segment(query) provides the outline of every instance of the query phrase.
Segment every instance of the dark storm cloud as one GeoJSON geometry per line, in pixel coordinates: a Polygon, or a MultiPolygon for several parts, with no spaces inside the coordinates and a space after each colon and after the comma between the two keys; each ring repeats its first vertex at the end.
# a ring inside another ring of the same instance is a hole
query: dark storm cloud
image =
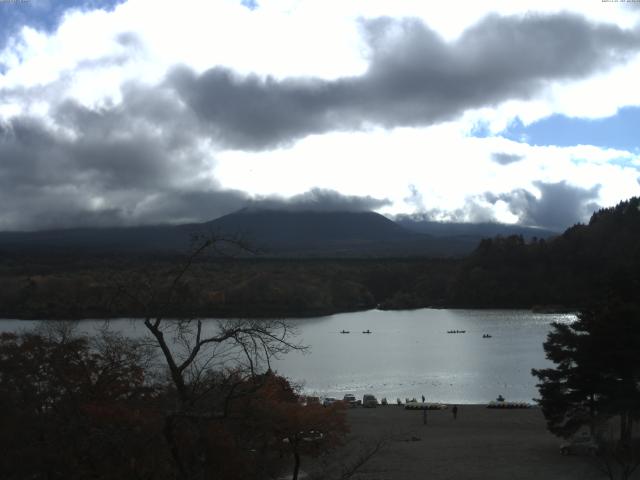
{"type": "Polygon", "coordinates": [[[346,211],[359,212],[375,210],[385,206],[391,205],[391,201],[387,199],[380,199],[369,196],[356,196],[344,195],[334,190],[326,189],[314,188],[306,192],[293,196],[287,199],[276,197],[267,197],[259,198],[251,202],[251,208],[297,211],[346,211]]]}
{"type": "Polygon", "coordinates": [[[519,217],[519,224],[547,228],[552,230],[561,231],[576,223],[587,221],[592,212],[599,208],[597,201],[600,185],[587,189],[572,186],[563,181],[556,183],[533,182],[540,192],[540,198],[536,198],[531,192],[523,189],[515,190],[509,193],[495,195],[488,192],[485,196],[486,200],[494,204],[500,200],[505,201],[511,212],[519,217]]]}
{"type": "Polygon", "coordinates": [[[520,155],[504,153],[492,153],[491,157],[493,161],[501,165],[506,165],[517,162],[523,159],[524,157],[520,155]]]}
{"type": "Polygon", "coordinates": [[[67,227],[199,222],[212,219],[237,210],[249,204],[263,208],[324,211],[333,210],[361,211],[375,209],[390,204],[388,200],[369,197],[347,196],[331,190],[315,189],[288,199],[268,197],[253,201],[246,192],[224,189],[212,178],[208,154],[202,152],[196,121],[165,96],[166,92],[130,87],[124,91],[125,101],[120,105],[91,110],[74,102],[64,102],[50,113],[56,128],[34,117],[17,117],[0,124],[0,160],[0,230],[63,228],[67,227]]]}
{"type": "Polygon", "coordinates": [[[600,207],[597,202],[600,185],[587,189],[572,186],[563,181],[556,183],[533,182],[534,186],[540,191],[540,199],[526,189],[517,189],[507,193],[495,194],[488,192],[483,195],[470,196],[466,199],[463,207],[452,210],[444,210],[436,208],[425,208],[407,217],[416,220],[481,223],[490,222],[497,222],[493,206],[499,201],[506,202],[510,212],[518,217],[518,224],[525,226],[538,227],[561,232],[575,223],[588,221],[591,214],[600,207]]]}
{"type": "Polygon", "coordinates": [[[139,212],[140,217],[144,219],[145,223],[165,223],[170,219],[172,223],[187,223],[197,221],[207,221],[238,210],[246,206],[250,200],[248,195],[244,192],[236,190],[220,189],[207,189],[203,188],[184,191],[179,190],[167,191],[162,196],[147,204],[140,207],[139,212]]]}
{"type": "Polygon", "coordinates": [[[0,202],[0,229],[36,229],[81,226],[95,226],[198,221],[211,219],[242,207],[249,197],[244,193],[222,189],[211,177],[209,161],[201,148],[201,139],[197,134],[196,122],[161,90],[128,88],[123,91],[123,104],[92,110],[72,102],[64,102],[52,110],[50,118],[55,124],[31,117],[17,117],[0,124],[0,202]]]}
{"type": "Polygon", "coordinates": [[[206,124],[209,134],[228,147],[259,150],[289,143],[304,136],[335,130],[362,129],[372,125],[388,127],[426,125],[453,118],[468,109],[494,105],[512,98],[528,99],[555,80],[578,79],[608,68],[629,58],[640,50],[640,36],[637,30],[624,30],[612,25],[590,23],[580,16],[565,13],[553,15],[531,15],[509,17],[489,16],[467,30],[455,42],[447,42],[417,19],[394,20],[385,18],[363,22],[363,30],[371,51],[369,68],[363,75],[332,80],[263,78],[256,76],[240,76],[225,68],[216,67],[199,75],[184,67],[174,70],[167,81],[206,124]]]}
{"type": "MultiPolygon", "coordinates": [[[[28,105],[39,101],[51,105],[46,120],[26,115],[0,121],[0,229],[25,229],[96,225],[118,225],[208,220],[242,207],[251,199],[243,192],[225,190],[212,178],[211,149],[223,147],[258,150],[290,143],[306,135],[340,130],[427,125],[454,117],[469,108],[493,105],[511,98],[530,98],[551,81],[583,77],[622,61],[638,50],[638,33],[607,25],[594,25],[579,17],[564,14],[552,16],[488,17],[464,33],[458,40],[449,44],[419,21],[381,19],[362,23],[370,49],[370,65],[364,75],[333,80],[307,79],[273,79],[238,75],[219,66],[199,75],[185,68],[175,69],[161,86],[124,85],[121,103],[89,108],[62,98],[77,69],[90,70],[126,61],[144,47],[134,34],[124,33],[115,38],[123,50],[117,55],[80,63],[49,84],[0,90],[0,103],[28,105]]],[[[577,217],[578,206],[595,196],[572,196],[570,186],[543,187],[543,198],[538,201],[525,191],[517,191],[504,198],[523,223],[552,226],[577,217]],[[546,204],[555,195],[570,202],[555,209],[546,204]]],[[[391,203],[383,198],[345,196],[333,191],[316,189],[288,200],[268,197],[254,204],[281,208],[315,210],[375,210],[391,203]]],[[[485,198],[472,200],[463,208],[453,212],[429,211],[442,218],[480,221],[493,215],[485,198]]],[[[420,204],[419,191],[410,197],[420,204]]]]}

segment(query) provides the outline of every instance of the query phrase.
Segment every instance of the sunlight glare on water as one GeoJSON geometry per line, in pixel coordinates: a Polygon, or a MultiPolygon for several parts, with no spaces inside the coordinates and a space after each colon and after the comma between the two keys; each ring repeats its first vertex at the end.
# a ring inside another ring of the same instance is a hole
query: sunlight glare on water
{"type": "MultiPolygon", "coordinates": [[[[408,311],[383,311],[375,310],[339,314],[322,317],[288,320],[299,332],[299,341],[310,347],[309,353],[292,352],[273,362],[274,369],[302,387],[305,393],[342,398],[346,392],[360,397],[367,392],[395,403],[396,398],[420,398],[423,394],[428,401],[452,403],[484,403],[496,398],[499,393],[511,401],[530,401],[538,395],[530,369],[549,367],[542,346],[552,322],[572,322],[576,317],[572,314],[543,314],[520,310],[450,310],[421,309],[408,311]],[[446,333],[452,330],[466,331],[464,333],[446,333]],[[492,338],[482,338],[486,333],[492,338]]],[[[147,334],[141,320],[122,320],[109,321],[109,327],[133,337],[147,334]]],[[[30,330],[41,323],[36,321],[0,320],[0,331],[30,330]]],[[[89,333],[104,325],[103,321],[78,321],[78,331],[89,333]]]]}

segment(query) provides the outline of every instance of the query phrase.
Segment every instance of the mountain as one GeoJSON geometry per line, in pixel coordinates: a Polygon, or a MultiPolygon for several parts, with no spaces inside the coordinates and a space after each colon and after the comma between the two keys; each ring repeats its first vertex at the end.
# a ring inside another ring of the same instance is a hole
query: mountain
{"type": "Polygon", "coordinates": [[[228,316],[288,316],[319,315],[366,308],[408,309],[431,306],[463,308],[530,308],[537,306],[554,310],[579,308],[604,295],[624,293],[625,298],[636,298],[640,287],[640,199],[636,198],[594,213],[588,225],[575,225],[554,238],[525,240],[522,234],[487,238],[473,245],[471,254],[450,259],[448,252],[466,245],[459,240],[473,237],[440,237],[412,232],[377,214],[336,212],[285,212],[245,210],[202,224],[114,229],[83,229],[44,232],[0,234],[0,316],[7,318],[66,318],[133,317],[141,315],[138,303],[124,304],[114,311],[112,293],[114,272],[118,278],[165,280],[175,264],[173,257],[148,257],[186,244],[190,231],[243,232],[262,248],[268,261],[252,258],[237,262],[207,262],[195,266],[188,283],[188,314],[205,317],[228,316]],[[91,258],[76,255],[84,251],[135,254],[122,263],[108,256],[91,258]],[[32,255],[2,255],[2,251],[31,252],[23,245],[51,253],[48,257],[32,255]]]}
{"type": "Polygon", "coordinates": [[[493,224],[480,225],[466,224],[440,224],[433,222],[395,222],[382,215],[372,212],[357,212],[337,211],[329,212],[276,210],[247,208],[204,223],[172,225],[100,228],[84,228],[30,232],[0,232],[0,252],[28,252],[81,254],[86,253],[139,254],[144,253],[152,255],[186,252],[195,234],[239,236],[262,255],[282,257],[390,257],[429,256],[438,257],[463,256],[474,250],[485,233],[522,231],[516,227],[493,224]]]}
{"type": "Polygon", "coordinates": [[[73,253],[143,253],[154,254],[183,252],[189,249],[191,237],[199,234],[210,235],[238,236],[263,255],[274,256],[327,256],[348,257],[365,256],[458,255],[466,253],[472,248],[465,244],[452,243],[407,230],[382,215],[371,212],[333,212],[266,210],[253,208],[241,210],[208,222],[198,224],[107,228],[85,228],[31,232],[0,232],[0,251],[10,252],[73,253]]]}
{"type": "Polygon", "coordinates": [[[528,240],[535,238],[548,238],[559,235],[559,232],[539,228],[491,222],[477,223],[445,222],[439,222],[427,220],[408,215],[400,215],[395,218],[396,223],[412,231],[423,233],[438,237],[452,237],[456,236],[471,237],[478,242],[483,238],[489,238],[499,236],[504,236],[519,235],[528,240]]]}
{"type": "Polygon", "coordinates": [[[314,246],[321,247],[328,243],[334,244],[402,241],[415,236],[388,218],[373,212],[352,212],[340,211],[330,212],[308,211],[268,210],[246,208],[204,224],[207,228],[224,232],[243,232],[261,242],[274,246],[314,246]]]}
{"type": "Polygon", "coordinates": [[[261,251],[279,255],[286,254],[309,256],[326,255],[348,256],[369,255],[403,255],[430,252],[441,254],[437,246],[432,245],[431,237],[410,231],[381,215],[373,212],[333,212],[244,209],[204,224],[206,230],[228,234],[238,234],[261,251]]]}

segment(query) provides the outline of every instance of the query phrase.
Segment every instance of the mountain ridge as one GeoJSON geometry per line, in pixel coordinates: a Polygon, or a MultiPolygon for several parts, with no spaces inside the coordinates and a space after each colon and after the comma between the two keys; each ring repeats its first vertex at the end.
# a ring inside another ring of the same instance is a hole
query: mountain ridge
{"type": "MultiPolygon", "coordinates": [[[[194,235],[240,236],[263,255],[286,256],[329,256],[343,257],[366,256],[460,256],[471,252],[482,238],[479,228],[470,223],[466,232],[463,224],[439,225],[435,234],[406,226],[375,212],[295,210],[264,209],[252,207],[240,210],[206,222],[175,225],[162,225],[60,229],[29,232],[0,232],[0,251],[31,251],[48,252],[75,251],[79,253],[144,253],[158,254],[186,252],[194,235]]],[[[510,233],[510,225],[493,227],[510,233]]],[[[485,233],[491,229],[483,226],[485,233]]]]}

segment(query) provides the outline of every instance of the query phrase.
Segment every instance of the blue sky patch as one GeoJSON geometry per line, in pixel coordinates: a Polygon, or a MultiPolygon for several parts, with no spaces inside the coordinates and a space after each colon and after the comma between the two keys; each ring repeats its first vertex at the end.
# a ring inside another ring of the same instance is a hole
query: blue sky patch
{"type": "Polygon", "coordinates": [[[485,121],[477,121],[473,126],[470,132],[470,136],[475,137],[482,138],[486,138],[491,136],[491,134],[489,122],[485,121]]]}
{"type": "Polygon", "coordinates": [[[241,4],[251,10],[253,10],[257,8],[258,7],[258,3],[257,0],[241,0],[241,4]]]}
{"type": "Polygon", "coordinates": [[[110,10],[125,0],[86,0],[82,1],[72,0],[15,0],[13,1],[0,1],[0,49],[4,48],[10,38],[14,35],[24,26],[29,26],[36,29],[51,32],[55,30],[66,11],[72,9],[92,10],[97,9],[110,10]]]}
{"type": "MultiPolygon", "coordinates": [[[[612,148],[629,151],[635,153],[640,153],[640,107],[626,107],[619,110],[614,116],[599,119],[585,119],[568,117],[563,115],[554,115],[538,121],[528,126],[524,126],[520,119],[516,119],[508,128],[497,135],[520,142],[525,142],[531,145],[543,146],[552,145],[559,146],[592,145],[604,148],[612,148]]],[[[484,136],[480,130],[481,135],[473,136],[484,136]]]]}

